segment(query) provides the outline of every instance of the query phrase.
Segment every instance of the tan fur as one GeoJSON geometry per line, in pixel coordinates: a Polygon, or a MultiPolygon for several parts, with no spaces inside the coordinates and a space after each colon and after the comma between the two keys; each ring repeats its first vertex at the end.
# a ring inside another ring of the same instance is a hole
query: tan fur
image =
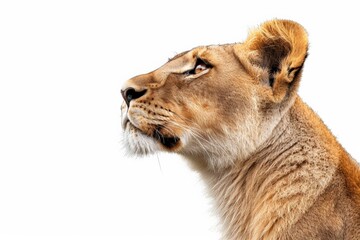
{"type": "Polygon", "coordinates": [[[123,106],[124,141],[130,153],[145,154],[160,150],[176,152],[187,157],[192,167],[201,173],[209,187],[210,194],[216,199],[218,212],[223,220],[224,239],[360,239],[360,170],[357,164],[336,140],[320,119],[300,98],[297,94],[302,68],[307,55],[308,44],[307,35],[303,27],[294,22],[285,20],[275,20],[266,22],[251,32],[244,43],[199,47],[178,55],[157,70],[128,80],[122,89],[124,98],[128,100],[128,106],[123,106]],[[202,61],[195,67],[198,58],[202,61]]]}

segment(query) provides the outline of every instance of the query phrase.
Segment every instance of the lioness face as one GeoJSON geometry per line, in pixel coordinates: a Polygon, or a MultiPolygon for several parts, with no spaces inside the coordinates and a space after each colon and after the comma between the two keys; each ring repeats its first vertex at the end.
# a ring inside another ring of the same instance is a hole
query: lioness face
{"type": "Polygon", "coordinates": [[[217,167],[226,166],[236,159],[243,158],[249,156],[269,133],[281,114],[280,109],[284,108],[284,104],[276,100],[273,87],[277,77],[281,72],[278,59],[276,67],[268,58],[263,57],[264,51],[257,51],[252,48],[254,43],[248,41],[243,44],[234,44],[199,47],[183,53],[176,56],[158,69],[150,73],[137,76],[127,81],[121,91],[125,101],[123,105],[123,123],[125,144],[131,153],[140,154],[152,153],[158,150],[171,151],[205,160],[212,166],[217,167]]]}
{"type": "Polygon", "coordinates": [[[217,158],[223,156],[244,155],[246,152],[238,152],[238,149],[229,147],[233,141],[242,142],[245,148],[253,148],[254,132],[256,136],[259,120],[257,93],[259,82],[253,80],[234,53],[234,44],[224,46],[216,46],[200,47],[176,56],[160,68],[150,73],[138,76],[129,80],[123,88],[122,93],[125,99],[123,125],[125,132],[125,141],[132,152],[138,154],[150,153],[159,150],[175,151],[185,154],[205,155],[204,157],[217,158]]]}

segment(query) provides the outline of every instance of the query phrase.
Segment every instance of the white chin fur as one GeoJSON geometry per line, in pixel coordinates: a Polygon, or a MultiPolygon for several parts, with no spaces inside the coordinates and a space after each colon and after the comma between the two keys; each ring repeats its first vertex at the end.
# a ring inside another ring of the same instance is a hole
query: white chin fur
{"type": "Polygon", "coordinates": [[[159,150],[159,144],[152,138],[142,133],[134,127],[128,122],[124,127],[123,142],[124,140],[125,147],[128,151],[128,154],[133,155],[144,155],[151,154],[159,150]]]}

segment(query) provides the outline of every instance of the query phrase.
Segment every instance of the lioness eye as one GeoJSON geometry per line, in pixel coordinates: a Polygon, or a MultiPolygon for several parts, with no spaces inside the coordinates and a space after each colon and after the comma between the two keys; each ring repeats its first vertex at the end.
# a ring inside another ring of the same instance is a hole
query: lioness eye
{"type": "Polygon", "coordinates": [[[200,64],[195,67],[195,72],[194,70],[195,74],[197,74],[206,69],[207,69],[207,68],[205,64],[200,64]]]}
{"type": "Polygon", "coordinates": [[[212,67],[211,65],[207,63],[203,60],[199,58],[198,57],[194,68],[190,70],[183,72],[184,75],[195,75],[202,72],[203,71],[207,69],[212,67]]]}

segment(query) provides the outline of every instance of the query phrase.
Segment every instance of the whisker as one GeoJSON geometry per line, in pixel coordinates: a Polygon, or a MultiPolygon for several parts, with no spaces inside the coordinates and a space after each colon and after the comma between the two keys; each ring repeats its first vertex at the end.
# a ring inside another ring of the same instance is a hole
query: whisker
{"type": "Polygon", "coordinates": [[[158,154],[156,152],[156,155],[158,163],[159,168],[162,175],[163,175],[162,167],[160,161],[158,154]]]}

